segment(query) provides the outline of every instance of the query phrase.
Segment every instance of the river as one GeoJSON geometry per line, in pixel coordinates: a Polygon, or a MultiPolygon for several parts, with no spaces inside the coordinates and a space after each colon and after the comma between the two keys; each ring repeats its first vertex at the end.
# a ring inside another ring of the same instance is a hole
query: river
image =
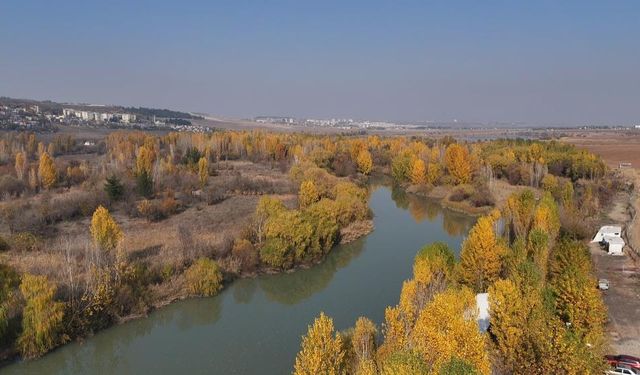
{"type": "Polygon", "coordinates": [[[367,316],[379,325],[383,320],[385,307],[397,303],[402,282],[411,276],[413,257],[422,246],[433,241],[445,241],[458,253],[462,239],[474,222],[473,218],[441,208],[438,203],[380,185],[372,187],[370,206],[374,214],[375,231],[351,244],[336,246],[323,263],[306,270],[235,281],[215,297],[181,301],[155,311],[150,316],[107,329],[81,342],[75,342],[62,347],[38,360],[16,363],[0,369],[2,375],[36,374],[291,374],[301,337],[321,311],[332,317],[337,329],[344,329],[353,325],[359,316],[367,316]]]}

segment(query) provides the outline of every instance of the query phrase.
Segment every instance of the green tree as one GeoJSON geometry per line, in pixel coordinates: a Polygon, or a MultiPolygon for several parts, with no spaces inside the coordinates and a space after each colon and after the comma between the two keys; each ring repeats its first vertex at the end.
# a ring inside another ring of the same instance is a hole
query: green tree
{"type": "Polygon", "coordinates": [[[112,174],[109,178],[108,176],[104,185],[104,190],[107,194],[110,200],[114,201],[118,201],[123,197],[124,193],[124,187],[119,178],[112,174]]]}
{"type": "Polygon", "coordinates": [[[141,171],[136,174],[136,186],[138,194],[143,197],[147,198],[151,198],[153,195],[153,179],[150,173],[146,169],[142,169],[141,171]]]}
{"type": "Polygon", "coordinates": [[[54,301],[55,286],[51,285],[45,276],[37,276],[24,274],[20,286],[20,290],[25,300],[26,304],[23,313],[22,333],[18,339],[18,347],[21,353],[24,358],[32,358],[40,356],[63,342],[62,331],[62,323],[64,316],[64,303],[54,301]]]}

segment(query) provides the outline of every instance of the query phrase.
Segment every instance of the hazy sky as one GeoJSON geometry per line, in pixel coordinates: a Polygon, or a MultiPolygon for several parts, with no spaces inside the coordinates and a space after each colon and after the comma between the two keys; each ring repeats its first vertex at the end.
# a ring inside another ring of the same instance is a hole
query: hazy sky
{"type": "Polygon", "coordinates": [[[640,123],[640,0],[462,1],[240,1],[56,1],[0,0],[0,95],[16,97],[171,108],[230,116],[281,115],[406,120],[524,121],[532,123],[640,123]]]}

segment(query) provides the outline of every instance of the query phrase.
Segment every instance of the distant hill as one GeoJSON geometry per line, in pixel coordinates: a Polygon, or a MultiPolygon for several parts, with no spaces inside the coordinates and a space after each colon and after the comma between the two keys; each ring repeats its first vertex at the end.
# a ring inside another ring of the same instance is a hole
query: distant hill
{"type": "Polygon", "coordinates": [[[141,116],[150,118],[154,116],[158,118],[185,119],[203,119],[203,117],[185,112],[177,111],[166,109],[160,109],[141,107],[130,107],[107,105],[100,105],[81,103],[59,103],[47,100],[43,101],[28,99],[19,99],[7,97],[0,97],[0,104],[9,106],[24,105],[39,105],[42,110],[60,110],[63,108],[71,108],[79,110],[98,111],[103,112],[122,112],[134,114],[141,116]]]}
{"type": "Polygon", "coordinates": [[[121,107],[124,112],[126,112],[148,117],[156,116],[158,118],[186,119],[203,119],[203,117],[184,112],[170,110],[168,109],[159,109],[140,107],[121,107]]]}

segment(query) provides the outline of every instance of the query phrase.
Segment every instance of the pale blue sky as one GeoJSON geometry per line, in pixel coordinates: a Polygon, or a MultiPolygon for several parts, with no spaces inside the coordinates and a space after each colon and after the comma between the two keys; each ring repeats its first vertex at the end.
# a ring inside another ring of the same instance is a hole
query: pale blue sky
{"type": "Polygon", "coordinates": [[[372,1],[51,1],[1,0],[0,5],[0,95],[54,100],[162,107],[239,117],[271,114],[316,117],[346,117],[394,120],[522,121],[539,124],[558,123],[591,124],[640,123],[640,0],[592,1],[372,1]]]}

